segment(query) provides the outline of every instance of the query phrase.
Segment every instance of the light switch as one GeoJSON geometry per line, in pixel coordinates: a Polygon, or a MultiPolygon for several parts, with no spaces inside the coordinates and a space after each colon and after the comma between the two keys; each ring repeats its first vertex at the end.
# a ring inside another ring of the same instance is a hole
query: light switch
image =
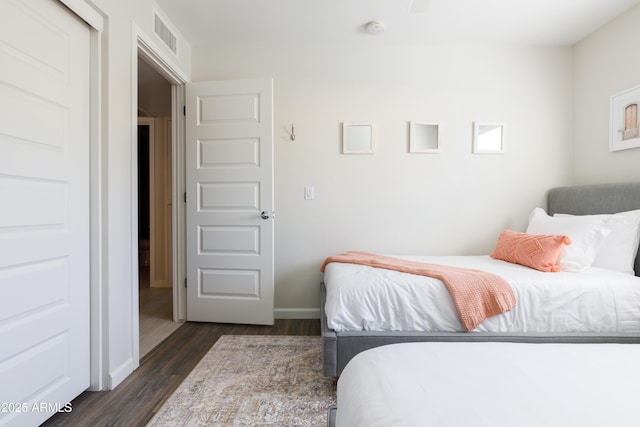
{"type": "Polygon", "coordinates": [[[312,186],[305,186],[304,189],[304,196],[305,200],[313,200],[314,198],[314,187],[312,186]]]}

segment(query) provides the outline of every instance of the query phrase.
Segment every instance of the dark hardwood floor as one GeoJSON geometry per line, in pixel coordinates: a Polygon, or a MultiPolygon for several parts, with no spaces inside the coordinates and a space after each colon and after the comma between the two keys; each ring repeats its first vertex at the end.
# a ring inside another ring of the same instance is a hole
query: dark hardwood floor
{"type": "Polygon", "coordinates": [[[113,390],[102,392],[84,392],[72,402],[72,411],[68,413],[57,413],[42,426],[90,426],[94,427],[111,426],[133,427],[145,425],[159,409],[165,401],[218,339],[221,335],[301,335],[320,336],[320,320],[277,320],[273,326],[233,325],[188,322],[181,326],[170,336],[142,359],[139,368],[135,371],[113,390]]]}

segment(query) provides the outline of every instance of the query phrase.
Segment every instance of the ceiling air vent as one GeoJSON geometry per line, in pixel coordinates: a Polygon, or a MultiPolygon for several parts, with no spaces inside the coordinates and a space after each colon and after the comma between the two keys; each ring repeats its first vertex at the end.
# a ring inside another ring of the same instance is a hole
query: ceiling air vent
{"type": "Polygon", "coordinates": [[[154,32],[175,55],[177,55],[177,38],[161,18],[156,14],[154,14],[154,32]]]}

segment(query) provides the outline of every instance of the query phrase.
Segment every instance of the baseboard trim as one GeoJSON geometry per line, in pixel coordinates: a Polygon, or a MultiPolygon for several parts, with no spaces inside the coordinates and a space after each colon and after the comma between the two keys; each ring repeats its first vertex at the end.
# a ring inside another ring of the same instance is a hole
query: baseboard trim
{"type": "Polygon", "coordinates": [[[155,280],[154,283],[150,284],[150,287],[155,288],[171,288],[173,287],[172,283],[170,283],[166,280],[155,280]]]}
{"type": "Polygon", "coordinates": [[[277,319],[320,319],[320,308],[276,308],[274,311],[274,317],[277,319]]]}
{"type": "Polygon", "coordinates": [[[138,367],[133,358],[129,358],[123,363],[118,367],[111,372],[109,378],[109,390],[113,390],[127,377],[138,367]]]}

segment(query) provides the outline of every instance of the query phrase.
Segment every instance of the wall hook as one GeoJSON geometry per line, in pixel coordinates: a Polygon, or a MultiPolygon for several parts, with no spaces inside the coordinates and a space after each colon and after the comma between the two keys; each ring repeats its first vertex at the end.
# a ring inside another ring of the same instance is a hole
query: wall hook
{"type": "Polygon", "coordinates": [[[290,139],[291,141],[295,141],[296,139],[294,126],[295,125],[291,124],[291,129],[289,133],[290,135],[290,139]]]}

